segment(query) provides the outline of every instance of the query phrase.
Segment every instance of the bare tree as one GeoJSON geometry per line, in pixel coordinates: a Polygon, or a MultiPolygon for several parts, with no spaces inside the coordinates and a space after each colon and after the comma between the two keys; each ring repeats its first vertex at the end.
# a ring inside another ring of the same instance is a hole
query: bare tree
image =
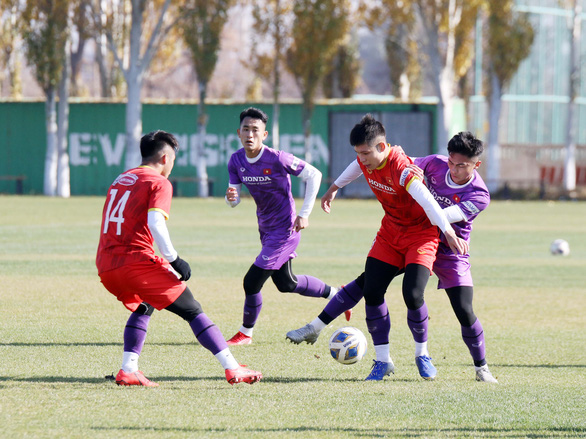
{"type": "Polygon", "coordinates": [[[4,67],[8,77],[9,85],[9,96],[18,97],[22,94],[22,84],[20,78],[20,72],[21,68],[19,50],[21,41],[20,34],[21,3],[17,0],[0,0],[0,91],[1,91],[5,76],[1,69],[4,67]]]}
{"type": "Polygon", "coordinates": [[[408,1],[399,2],[388,0],[376,0],[371,4],[366,14],[366,22],[371,31],[380,28],[384,33],[384,38],[387,61],[390,71],[390,79],[393,95],[399,96],[401,100],[406,101],[421,92],[421,62],[415,29],[415,18],[412,2],[408,1]]]}
{"type": "Polygon", "coordinates": [[[491,0],[488,9],[487,55],[488,59],[489,119],[487,173],[487,185],[490,192],[496,192],[500,185],[500,147],[498,139],[499,135],[499,122],[501,111],[501,101],[504,89],[510,82],[522,62],[530,53],[534,37],[534,31],[526,15],[513,12],[514,0],[491,0]]]}
{"type": "Polygon", "coordinates": [[[81,93],[81,89],[79,83],[79,74],[81,69],[83,54],[86,43],[91,36],[91,18],[90,0],[76,0],[72,7],[73,11],[72,18],[72,23],[76,30],[77,42],[75,46],[71,43],[71,53],[70,57],[71,63],[71,94],[78,97],[81,93]]]}
{"type": "Polygon", "coordinates": [[[350,98],[361,81],[361,64],[359,56],[358,45],[356,41],[351,34],[347,34],[343,42],[339,47],[337,52],[333,58],[328,70],[322,82],[322,88],[324,95],[328,98],[350,98]]]}
{"type": "Polygon", "coordinates": [[[229,0],[187,0],[183,5],[181,14],[182,18],[179,23],[183,38],[190,51],[197,76],[199,92],[198,117],[197,171],[199,183],[199,197],[209,197],[207,166],[205,154],[205,141],[208,118],[206,107],[207,86],[215,69],[221,42],[221,33],[228,17],[228,11],[233,2],[229,0]]]}
{"type": "MultiPolygon", "coordinates": [[[[47,148],[45,162],[44,185],[44,194],[50,196],[60,195],[69,196],[69,173],[64,174],[64,169],[68,167],[68,160],[67,156],[59,158],[59,154],[64,152],[59,147],[57,135],[57,113],[56,109],[57,89],[67,64],[67,54],[65,50],[69,37],[69,0],[28,0],[23,15],[23,36],[26,47],[26,55],[29,62],[33,67],[38,83],[42,87],[46,97],[45,109],[46,121],[47,148]],[[60,185],[58,179],[62,180],[60,185]]],[[[62,100],[67,101],[67,96],[62,96],[62,100]]]]}
{"type": "Polygon", "coordinates": [[[333,59],[350,28],[351,15],[349,0],[295,0],[293,10],[295,18],[292,33],[293,42],[287,53],[287,68],[292,72],[301,91],[303,102],[302,118],[305,142],[305,161],[311,162],[310,136],[311,132],[311,118],[313,113],[315,97],[319,87],[333,59]]]}
{"type": "Polygon", "coordinates": [[[126,155],[125,164],[127,169],[137,166],[140,162],[139,140],[142,134],[142,111],[141,92],[145,75],[159,46],[172,24],[164,28],[165,18],[172,0],[165,0],[161,6],[157,7],[147,0],[131,0],[131,20],[128,47],[129,47],[128,58],[119,52],[113,30],[113,16],[103,9],[103,2],[99,2],[99,6],[96,23],[101,24],[105,13],[106,21],[102,29],[108,41],[109,48],[124,76],[127,88],[126,121],[126,155]],[[155,23],[149,36],[145,35],[145,21],[154,16],[155,23]],[[146,46],[142,46],[143,41],[146,41],[146,46]]]}
{"type": "Polygon", "coordinates": [[[478,11],[485,0],[413,0],[413,10],[415,14],[416,31],[420,45],[426,57],[426,71],[438,98],[438,126],[437,139],[440,152],[446,153],[448,137],[452,122],[452,107],[459,79],[465,74],[471,64],[471,54],[470,45],[465,43],[470,40],[470,36],[475,25],[478,11]]]}
{"type": "Polygon", "coordinates": [[[272,89],[273,107],[271,136],[273,148],[279,150],[279,139],[280,131],[279,127],[281,66],[284,56],[284,51],[290,38],[290,29],[287,23],[291,18],[291,2],[284,0],[253,1],[253,50],[255,50],[266,41],[271,46],[272,51],[268,53],[255,53],[250,63],[254,72],[264,79],[272,78],[272,89]]]}
{"type": "Polygon", "coordinates": [[[581,39],[581,19],[582,8],[579,0],[573,0],[570,24],[570,32],[571,36],[569,61],[570,65],[569,90],[569,99],[567,117],[566,138],[564,170],[564,188],[569,194],[576,189],[576,144],[577,116],[576,99],[579,93],[580,75],[580,56],[579,43],[581,39]]]}
{"type": "Polygon", "coordinates": [[[448,134],[452,124],[452,111],[453,101],[458,92],[458,83],[470,68],[472,56],[472,31],[475,25],[478,11],[489,0],[403,0],[399,2],[392,0],[370,0],[369,4],[374,3],[374,14],[370,14],[372,23],[384,23],[387,27],[387,39],[386,46],[394,88],[399,90],[403,99],[407,96],[412,82],[418,79],[420,62],[438,99],[437,114],[438,112],[437,139],[440,151],[446,153],[448,134]]]}

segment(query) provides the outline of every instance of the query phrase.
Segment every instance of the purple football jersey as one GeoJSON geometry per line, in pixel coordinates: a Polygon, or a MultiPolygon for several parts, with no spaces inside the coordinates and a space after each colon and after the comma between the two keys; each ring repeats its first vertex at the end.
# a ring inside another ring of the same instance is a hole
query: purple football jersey
{"type": "Polygon", "coordinates": [[[275,150],[265,146],[258,157],[254,158],[254,163],[249,163],[243,147],[231,155],[228,165],[230,184],[244,184],[257,205],[257,214],[260,232],[287,232],[292,229],[296,216],[295,202],[291,192],[291,183],[290,174],[297,176],[301,173],[305,166],[305,162],[289,153],[275,150]]]}
{"type": "MultiPolygon", "coordinates": [[[[476,170],[471,178],[465,185],[456,185],[449,176],[448,157],[440,155],[432,155],[414,159],[415,164],[423,170],[427,186],[437,202],[443,208],[456,205],[460,208],[467,220],[451,224],[454,230],[458,236],[469,242],[472,229],[472,222],[488,205],[490,201],[489,190],[476,170]]],[[[443,250],[451,253],[443,233],[439,251],[443,250]]]]}

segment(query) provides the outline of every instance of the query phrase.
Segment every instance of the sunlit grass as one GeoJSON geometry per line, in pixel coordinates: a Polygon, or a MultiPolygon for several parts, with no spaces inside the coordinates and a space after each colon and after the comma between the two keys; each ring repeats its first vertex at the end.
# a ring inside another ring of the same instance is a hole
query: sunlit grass
{"type": "MultiPolygon", "coordinates": [[[[459,326],[444,293],[436,290],[436,277],[430,279],[426,293],[430,314],[430,350],[439,372],[437,381],[427,382],[418,377],[399,281],[394,281],[387,295],[392,321],[391,350],[398,372],[380,383],[364,382],[374,353],[371,345],[364,361],[352,366],[341,366],[328,357],[327,338],[346,321],[338,320],[328,327],[315,345],[293,345],[285,341],[285,333],[314,319],[326,302],[278,292],[269,282],[263,290],[264,302],[252,345],[232,348],[237,360],[263,371],[264,381],[254,385],[229,386],[217,361],[196,342],[187,324],[169,312],[155,312],[140,364],[146,375],[160,383],[159,389],[121,388],[103,378],[120,368],[123,329],[128,313],[100,284],[94,264],[103,198],[0,197],[3,210],[0,220],[0,437],[141,437],[299,438],[366,437],[586,437],[586,343],[584,311],[586,307],[586,203],[525,203],[495,202],[476,220],[471,250],[475,284],[475,309],[485,328],[489,366],[501,384],[493,386],[475,382],[470,357],[461,339],[459,326]],[[558,237],[569,240],[572,251],[566,258],[549,255],[549,243],[558,237]]],[[[249,198],[233,210],[220,199],[205,200],[175,199],[168,224],[175,247],[194,269],[189,287],[225,336],[231,336],[240,326],[243,301],[242,278],[260,248],[254,206],[249,198]]],[[[375,201],[337,200],[330,216],[315,208],[293,264],[295,272],[315,275],[334,285],[348,282],[362,271],[364,260],[383,214],[375,201]]],[[[356,306],[352,324],[366,333],[363,305],[356,306]]]]}

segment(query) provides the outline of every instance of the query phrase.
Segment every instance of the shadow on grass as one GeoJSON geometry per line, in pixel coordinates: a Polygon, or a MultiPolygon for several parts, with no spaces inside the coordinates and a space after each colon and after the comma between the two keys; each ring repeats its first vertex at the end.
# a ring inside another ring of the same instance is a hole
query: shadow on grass
{"type": "MultiPolygon", "coordinates": [[[[54,346],[79,347],[88,346],[86,347],[107,346],[123,346],[123,342],[33,342],[29,343],[23,342],[14,342],[12,343],[0,343],[0,346],[13,347],[50,347],[54,346]]],[[[181,346],[198,345],[200,344],[194,341],[192,342],[173,342],[157,343],[159,342],[147,343],[151,346],[181,346]]]]}
{"type": "MultiPolygon", "coordinates": [[[[365,376],[359,376],[355,378],[316,378],[300,377],[296,378],[284,377],[263,377],[262,382],[268,383],[289,384],[311,382],[358,382],[365,383],[365,376]]],[[[413,379],[403,378],[399,379],[392,377],[390,377],[382,381],[395,382],[418,382],[422,379],[413,379]]]]}
{"type": "Polygon", "coordinates": [[[586,368],[586,364],[527,364],[493,364],[491,363],[490,367],[517,368],[586,368]]]}
{"type": "MultiPolygon", "coordinates": [[[[0,382],[15,382],[36,383],[57,384],[55,383],[70,384],[96,384],[111,383],[115,385],[114,380],[114,376],[98,377],[68,377],[56,376],[34,377],[20,377],[0,376],[0,382]]],[[[210,376],[188,377],[156,377],[148,376],[152,381],[160,383],[178,381],[226,381],[226,378],[221,373],[220,375],[211,377],[210,376]]]]}
{"type": "Polygon", "coordinates": [[[66,377],[56,376],[34,377],[20,377],[0,376],[0,382],[17,382],[40,383],[73,383],[98,384],[103,383],[107,381],[104,377],[100,378],[82,377],[66,377]]]}
{"type": "Polygon", "coordinates": [[[92,430],[117,432],[121,435],[128,431],[143,432],[168,433],[208,434],[213,433],[254,434],[265,434],[269,437],[277,433],[327,432],[333,434],[345,434],[355,437],[367,437],[371,438],[382,437],[430,437],[438,433],[443,436],[447,435],[459,437],[472,437],[479,436],[509,438],[542,438],[565,437],[569,434],[580,435],[586,432],[586,428],[580,427],[555,427],[533,428],[480,428],[465,427],[432,429],[428,428],[343,428],[326,428],[301,426],[297,427],[269,428],[240,428],[235,427],[225,428],[192,428],[170,427],[146,427],[127,426],[118,428],[110,427],[92,427],[92,430]]]}
{"type": "MultiPolygon", "coordinates": [[[[31,377],[0,376],[0,382],[17,382],[40,383],[61,383],[70,384],[75,383],[96,384],[100,384],[108,382],[114,383],[114,376],[115,372],[113,374],[102,377],[75,377],[53,376],[31,377]]],[[[264,377],[260,383],[283,384],[291,384],[317,382],[321,382],[325,383],[330,382],[364,382],[364,378],[349,378],[339,379],[298,377],[300,378],[280,377],[264,377]]],[[[149,379],[160,384],[164,383],[175,382],[222,381],[226,380],[223,374],[220,373],[216,376],[162,376],[160,377],[149,375],[149,379]]],[[[391,380],[393,381],[410,382],[419,380],[400,379],[402,380],[391,380]]]]}

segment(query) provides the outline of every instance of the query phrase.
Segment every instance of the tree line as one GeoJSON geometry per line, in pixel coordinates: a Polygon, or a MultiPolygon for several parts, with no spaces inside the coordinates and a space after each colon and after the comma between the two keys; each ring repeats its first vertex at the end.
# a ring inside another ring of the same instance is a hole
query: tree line
{"type": "Polygon", "coordinates": [[[498,123],[502,93],[523,60],[529,55],[535,33],[527,16],[514,10],[514,0],[117,0],[1,0],[0,39],[2,48],[0,68],[6,73],[11,95],[18,95],[21,88],[19,66],[14,51],[22,44],[27,61],[45,95],[47,146],[45,165],[44,194],[53,196],[69,197],[69,178],[67,146],[68,97],[78,93],[81,57],[88,40],[95,43],[95,60],[99,67],[101,91],[103,97],[126,93],[126,165],[129,169],[139,163],[138,145],[142,130],[142,110],[140,96],[145,76],[156,60],[158,68],[168,68],[174,64],[177,40],[188,48],[197,80],[199,97],[197,125],[199,136],[197,173],[201,197],[208,195],[204,143],[207,122],[206,101],[208,85],[214,73],[222,41],[221,36],[232,7],[248,7],[252,12],[254,32],[248,45],[253,50],[245,66],[256,75],[248,93],[252,96],[262,84],[270,84],[273,102],[273,146],[278,149],[280,87],[282,71],[287,70],[293,77],[302,97],[306,160],[311,161],[309,143],[315,97],[351,97],[360,80],[361,64],[357,39],[358,25],[365,25],[383,35],[393,92],[401,100],[413,100],[421,95],[424,82],[430,84],[438,101],[438,145],[447,145],[453,99],[466,95],[466,79],[471,74],[478,23],[482,25],[481,37],[484,48],[485,93],[489,108],[488,124],[489,181],[498,182],[498,123]]]}

